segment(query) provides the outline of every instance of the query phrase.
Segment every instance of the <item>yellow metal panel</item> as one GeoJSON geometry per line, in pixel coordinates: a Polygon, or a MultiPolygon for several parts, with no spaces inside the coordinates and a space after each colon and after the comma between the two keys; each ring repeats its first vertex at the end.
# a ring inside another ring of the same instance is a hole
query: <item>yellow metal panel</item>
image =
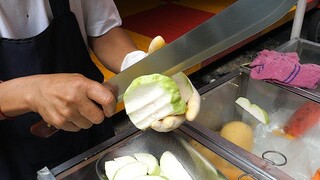
{"type": "Polygon", "coordinates": [[[152,40],[152,38],[148,37],[138,33],[125,29],[125,30],[127,33],[132,39],[137,46],[137,48],[143,51],[147,52],[148,50],[149,45],[152,40]]]}
{"type": "Polygon", "coordinates": [[[157,0],[114,0],[115,3],[117,7],[121,17],[125,17],[128,16],[144,11],[155,7],[161,5],[161,1],[157,0]]]}
{"type": "Polygon", "coordinates": [[[216,14],[218,13],[235,2],[237,0],[196,0],[181,0],[174,3],[176,3],[177,4],[200,10],[216,14]]]}

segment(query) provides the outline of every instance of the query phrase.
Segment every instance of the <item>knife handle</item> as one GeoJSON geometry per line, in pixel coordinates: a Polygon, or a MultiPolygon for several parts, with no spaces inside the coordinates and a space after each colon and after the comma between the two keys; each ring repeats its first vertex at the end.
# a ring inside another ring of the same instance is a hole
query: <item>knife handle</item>
{"type": "MultiPolygon", "coordinates": [[[[48,124],[47,124],[43,119],[38,122],[34,124],[30,127],[30,132],[34,135],[41,138],[47,138],[51,136],[59,130],[55,128],[55,127],[48,124]]],[[[118,87],[112,84],[107,82],[102,83],[102,85],[110,90],[116,98],[116,96],[118,91],[118,87]]],[[[98,103],[97,105],[102,109],[102,108],[98,103]]]]}
{"type": "Polygon", "coordinates": [[[30,127],[30,132],[34,135],[41,138],[47,138],[51,136],[58,131],[59,131],[59,130],[55,128],[55,127],[48,124],[42,119],[43,120],[41,120],[34,124],[30,127]]]}

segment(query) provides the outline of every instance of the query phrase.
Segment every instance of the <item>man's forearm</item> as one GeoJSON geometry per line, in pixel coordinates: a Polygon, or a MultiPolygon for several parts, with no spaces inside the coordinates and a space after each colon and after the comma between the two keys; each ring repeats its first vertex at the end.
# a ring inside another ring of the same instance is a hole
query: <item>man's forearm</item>
{"type": "Polygon", "coordinates": [[[125,56],[129,53],[133,51],[138,50],[134,43],[131,39],[125,32],[124,30],[119,27],[117,27],[112,29],[105,34],[99,37],[89,37],[89,43],[93,51],[97,57],[105,67],[112,71],[116,73],[120,72],[120,68],[123,60],[125,56]]]}
{"type": "Polygon", "coordinates": [[[27,78],[17,78],[1,83],[0,86],[0,109],[1,111],[0,120],[6,119],[23,114],[27,112],[31,112],[28,106],[28,97],[30,93],[27,92],[28,88],[22,84],[29,82],[28,81],[27,78]]]}

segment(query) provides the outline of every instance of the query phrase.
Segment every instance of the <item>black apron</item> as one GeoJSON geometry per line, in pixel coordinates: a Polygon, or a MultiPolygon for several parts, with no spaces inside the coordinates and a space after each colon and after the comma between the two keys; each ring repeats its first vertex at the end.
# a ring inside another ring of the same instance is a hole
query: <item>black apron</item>
{"type": "MultiPolygon", "coordinates": [[[[46,29],[37,36],[25,39],[10,39],[2,38],[0,41],[0,80],[4,81],[19,77],[38,74],[65,73],[80,73],[89,78],[101,82],[103,81],[103,75],[91,60],[88,51],[81,34],[78,23],[75,16],[70,10],[69,4],[68,0],[50,0],[50,4],[54,19],[46,29]]],[[[46,139],[42,139],[35,136],[30,133],[30,126],[38,121],[42,118],[36,113],[28,113],[9,120],[0,121],[0,179],[36,179],[36,171],[46,166],[50,169],[58,165],[114,135],[111,119],[108,119],[99,125],[95,125],[91,128],[87,130],[82,130],[76,133],[61,131],[46,139]]]]}

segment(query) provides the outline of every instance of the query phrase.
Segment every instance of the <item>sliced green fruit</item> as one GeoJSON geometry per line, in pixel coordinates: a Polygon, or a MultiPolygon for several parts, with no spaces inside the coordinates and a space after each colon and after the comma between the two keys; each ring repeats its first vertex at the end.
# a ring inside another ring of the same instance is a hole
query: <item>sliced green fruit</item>
{"type": "Polygon", "coordinates": [[[134,79],[124,94],[123,100],[124,102],[126,112],[133,124],[138,128],[143,130],[149,128],[152,122],[161,119],[170,115],[175,115],[184,114],[187,110],[185,101],[181,97],[180,91],[178,86],[175,81],[171,78],[160,74],[152,74],[139,77],[134,79]]]}
{"type": "Polygon", "coordinates": [[[269,124],[270,122],[269,116],[266,111],[259,107],[259,106],[255,104],[251,104],[251,103],[248,99],[243,97],[239,97],[235,102],[245,110],[256,118],[256,119],[265,124],[269,124]]]}
{"type": "Polygon", "coordinates": [[[122,167],[124,166],[118,162],[112,160],[110,161],[106,161],[105,164],[105,171],[106,175],[109,180],[113,180],[114,177],[117,171],[122,167]]]}
{"type": "Polygon", "coordinates": [[[120,157],[114,158],[114,160],[106,161],[105,164],[105,170],[106,176],[107,176],[109,180],[113,180],[116,173],[119,169],[130,163],[136,162],[138,161],[134,158],[130,156],[122,156],[120,157]]]}
{"type": "Polygon", "coordinates": [[[120,168],[116,173],[114,177],[114,180],[128,180],[136,178],[142,176],[147,175],[148,170],[148,166],[144,163],[139,161],[131,163],[130,163],[120,168]]]}
{"type": "Polygon", "coordinates": [[[163,153],[160,159],[160,167],[163,175],[169,179],[176,180],[192,180],[191,176],[188,173],[183,166],[178,160],[170,151],[167,151],[163,153]]]}
{"type": "Polygon", "coordinates": [[[188,77],[182,72],[179,72],[171,77],[176,83],[178,85],[182,100],[183,99],[186,103],[190,99],[193,93],[193,89],[188,77]]]}
{"type": "Polygon", "coordinates": [[[168,179],[162,176],[147,175],[143,176],[142,176],[132,179],[135,180],[168,180],[168,179]]]}
{"type": "Polygon", "coordinates": [[[148,167],[148,174],[151,175],[159,175],[160,173],[160,168],[157,158],[152,155],[148,153],[135,153],[134,156],[137,160],[138,161],[144,162],[148,167]]]}
{"type": "Polygon", "coordinates": [[[123,156],[115,158],[114,159],[115,161],[122,165],[125,165],[130,163],[137,162],[137,161],[134,157],[130,156],[123,156]]]}

